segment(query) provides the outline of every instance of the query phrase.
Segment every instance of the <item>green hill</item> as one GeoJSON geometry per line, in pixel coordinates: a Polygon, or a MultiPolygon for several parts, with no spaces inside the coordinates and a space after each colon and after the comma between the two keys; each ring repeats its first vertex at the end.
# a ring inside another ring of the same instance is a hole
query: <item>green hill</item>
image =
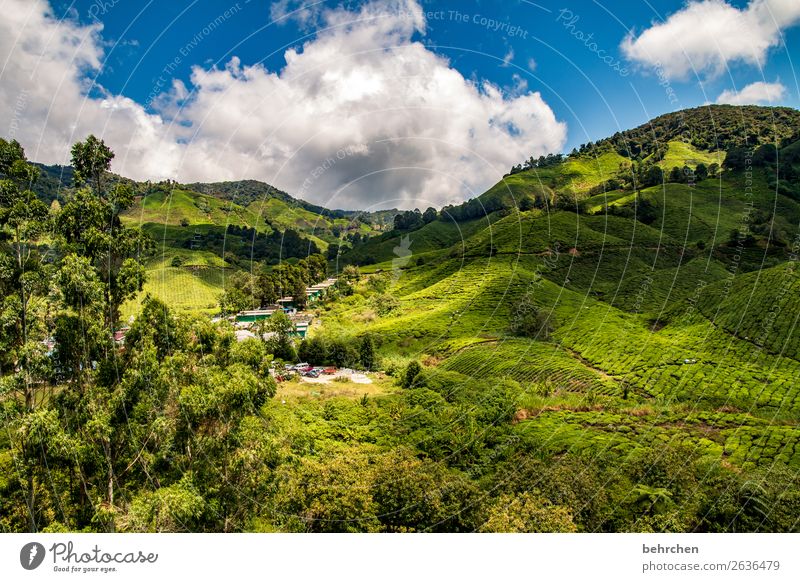
{"type": "MultiPolygon", "coordinates": [[[[97,383],[75,384],[55,395],[72,423],[77,395],[87,392],[102,412],[109,394],[115,397],[125,454],[117,465],[120,531],[192,529],[266,531],[528,531],[641,532],[798,531],[800,472],[800,138],[800,112],[784,108],[711,106],[671,114],[567,156],[553,155],[531,161],[475,199],[434,212],[359,216],[312,206],[255,181],[204,185],[138,185],[140,198],[123,220],[140,226],[156,243],[144,289],[181,313],[173,324],[161,304],[150,305],[127,333],[124,356],[98,364],[97,383]],[[215,328],[209,321],[224,285],[235,272],[298,259],[313,248],[341,243],[328,268],[342,276],[327,299],[313,305],[314,322],[306,339],[293,347],[288,337],[237,343],[226,322],[215,328]],[[299,378],[273,385],[266,370],[283,360],[368,370],[363,379],[312,385],[299,378]],[[186,527],[159,509],[172,499],[186,500],[186,527]]],[[[72,443],[42,414],[40,440],[54,452],[35,494],[58,501],[47,506],[58,529],[60,494],[51,496],[51,475],[75,498],[89,497],[71,471],[72,443]]],[[[99,467],[90,493],[107,490],[106,464],[89,461],[78,468],[99,467]]],[[[26,497],[19,493],[10,523],[25,523],[26,497]]],[[[123,308],[125,318],[139,313],[144,293],[123,308]]],[[[92,459],[104,460],[105,440],[93,438],[92,459]]],[[[13,454],[0,454],[6,475],[14,475],[13,454]]],[[[91,523],[93,509],[65,524],[91,523]]],[[[23,493],[24,478],[0,483],[23,493]]],[[[6,439],[33,434],[20,427],[6,439]]]]}
{"type": "Polygon", "coordinates": [[[708,105],[659,116],[638,127],[617,133],[610,137],[596,142],[593,147],[600,149],[609,148],[628,158],[648,156],[676,140],[691,144],[695,148],[704,152],[725,151],[733,147],[746,146],[755,147],[759,145],[772,143],[780,144],[784,139],[795,137],[800,129],[800,111],[786,107],[741,106],[725,105],[708,105]]]}
{"type": "Polygon", "coordinates": [[[666,152],[661,160],[657,162],[660,167],[665,170],[669,170],[675,167],[683,168],[685,166],[693,168],[702,163],[709,167],[712,164],[723,165],[725,158],[725,151],[719,151],[707,152],[694,147],[692,144],[681,141],[674,140],[667,143],[667,148],[666,152]]]}
{"type": "Polygon", "coordinates": [[[168,191],[157,191],[139,197],[136,205],[125,213],[122,219],[131,222],[189,226],[210,224],[224,227],[231,223],[270,232],[270,227],[259,219],[258,215],[243,207],[214,197],[183,189],[175,189],[168,191]]]}
{"type": "MultiPolygon", "coordinates": [[[[676,443],[700,456],[746,472],[778,463],[800,470],[800,282],[796,269],[800,200],[797,174],[791,173],[798,145],[786,139],[797,132],[800,113],[786,109],[710,108],[726,137],[704,150],[701,138],[688,143],[672,139],[670,117],[652,122],[668,147],[659,164],[664,167],[724,164],[724,146],[739,145],[739,135],[728,126],[744,115],[745,127],[758,128],[756,144],[773,142],[777,134],[765,134],[771,119],[792,123],[777,130],[786,166],[758,160],[752,170],[722,169],[718,175],[689,183],[665,182],[637,190],[623,189],[595,192],[628,158],[607,149],[593,163],[587,154],[508,176],[476,200],[444,211],[439,219],[416,230],[390,232],[356,246],[343,260],[368,265],[372,279],[384,278],[398,308],[384,316],[375,310],[379,287],[368,281],[351,297],[327,309],[321,334],[360,336],[370,332],[388,361],[419,359],[431,370],[443,370],[481,383],[514,379],[525,393],[518,402],[514,434],[544,455],[603,455],[613,451],[613,463],[657,451],[657,443],[676,443]],[[522,304],[539,314],[530,336],[513,331],[522,304]],[[412,257],[398,263],[392,250],[406,236],[412,257]],[[558,204],[559,196],[584,197],[586,202],[570,208],[558,204]],[[545,197],[546,204],[519,204],[545,197]]],[[[697,123],[708,109],[682,112],[697,123]]],[[[421,381],[421,386],[439,386],[434,379],[421,381]]]]}

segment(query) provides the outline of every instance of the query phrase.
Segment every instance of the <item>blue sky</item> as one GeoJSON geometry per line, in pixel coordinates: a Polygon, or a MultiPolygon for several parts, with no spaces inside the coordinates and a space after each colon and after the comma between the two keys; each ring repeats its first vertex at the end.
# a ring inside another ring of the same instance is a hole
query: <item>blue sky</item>
{"type": "MultiPolygon", "coordinates": [[[[674,93],[669,93],[653,69],[639,67],[627,60],[618,47],[628,32],[645,29],[652,22],[662,21],[685,5],[681,0],[583,2],[503,0],[439,0],[422,3],[429,24],[425,35],[420,37],[429,48],[447,57],[466,78],[488,79],[502,86],[513,87],[515,74],[526,80],[530,89],[540,91],[556,113],[569,127],[568,148],[642,123],[659,114],[714,101],[724,89],[736,89],[757,81],[780,82],[790,90],[776,104],[800,106],[790,50],[779,47],[772,50],[764,68],[732,62],[730,72],[709,80],[702,74],[671,83],[674,93]],[[591,51],[576,32],[582,33],[631,73],[623,77],[591,51]],[[495,30],[496,22],[509,25],[495,30]],[[508,65],[502,60],[513,54],[508,65]]],[[[270,17],[271,2],[263,0],[224,0],[149,2],[82,0],[72,3],[60,2],[57,9],[62,15],[74,10],[85,23],[100,19],[104,27],[103,34],[112,44],[107,65],[100,73],[97,81],[113,92],[123,93],[144,105],[167,64],[171,63],[202,29],[232,8],[241,8],[214,32],[212,40],[197,42],[188,58],[182,58],[171,74],[188,82],[191,65],[219,65],[237,55],[244,64],[263,63],[270,71],[284,67],[284,47],[301,46],[315,30],[289,17],[277,23],[270,17]]],[[[800,47],[800,26],[785,30],[786,47],[800,47]]],[[[326,2],[331,6],[356,6],[357,2],[326,2]]],[[[747,2],[729,2],[741,8],[747,2]]]]}
{"type": "MultiPolygon", "coordinates": [[[[45,53],[56,71],[61,57],[81,113],[59,121],[51,102],[45,119],[15,124],[33,134],[24,145],[45,161],[57,161],[58,151],[85,128],[105,135],[121,154],[120,172],[159,174],[184,180],[257,177],[318,202],[407,206],[428,201],[437,204],[468,198],[494,182],[506,167],[530,154],[562,150],[638,125],[659,114],[715,101],[800,106],[792,57],[800,61],[800,12],[796,0],[704,1],[653,0],[649,2],[484,0],[333,2],[194,0],[135,2],[129,0],[33,1],[20,5],[20,26],[38,36],[38,58],[45,53]],[[390,112],[360,123],[353,121],[378,104],[391,102],[390,112]],[[450,149],[410,143],[441,135],[447,136],[450,149]],[[438,114],[402,125],[410,111],[423,111],[429,104],[438,114]],[[407,82],[398,82],[398,75],[409,69],[408,59],[418,64],[407,82]],[[336,98],[320,97],[329,81],[337,87],[336,98]],[[435,161],[451,175],[436,177],[435,161]],[[455,116],[472,119],[459,126],[455,116]],[[42,38],[60,38],[63,45],[42,38]]],[[[21,87],[3,97],[10,103],[26,97],[21,119],[33,113],[36,89],[21,87]]],[[[2,49],[9,53],[23,51],[20,44],[2,49]]],[[[63,80],[52,91],[65,92],[63,80]]]]}

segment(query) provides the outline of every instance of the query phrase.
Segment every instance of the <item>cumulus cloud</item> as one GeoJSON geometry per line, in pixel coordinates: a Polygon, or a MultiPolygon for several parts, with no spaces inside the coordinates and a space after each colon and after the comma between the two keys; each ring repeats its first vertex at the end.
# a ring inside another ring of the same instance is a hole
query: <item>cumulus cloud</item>
{"type": "Polygon", "coordinates": [[[67,163],[70,145],[90,132],[103,136],[118,151],[117,169],[139,175],[163,175],[161,159],[175,158],[178,146],[168,138],[168,130],[160,116],[148,115],[140,105],[123,96],[112,95],[92,83],[92,77],[103,66],[103,44],[100,24],[84,26],[73,21],[56,19],[47,3],[42,0],[12,0],[4,4],[4,15],[0,22],[0,52],[6,61],[0,73],[0,120],[8,124],[7,128],[0,127],[0,135],[18,139],[25,147],[29,158],[50,163],[67,163]]]}
{"type": "Polygon", "coordinates": [[[781,100],[786,93],[786,87],[780,83],[755,82],[744,87],[740,90],[724,90],[717,99],[717,103],[736,105],[775,103],[781,100]]]}
{"type": "Polygon", "coordinates": [[[745,8],[739,9],[723,0],[690,1],[683,9],[673,14],[664,22],[655,24],[638,35],[631,33],[623,40],[621,48],[628,58],[643,65],[657,67],[670,79],[686,79],[691,72],[716,76],[723,72],[729,63],[740,61],[748,64],[762,66],[770,49],[780,44],[782,30],[800,22],[800,2],[796,0],[751,0],[745,8]]]}
{"type": "Polygon", "coordinates": [[[438,205],[475,196],[494,183],[506,169],[521,159],[563,149],[567,130],[537,91],[505,91],[491,83],[467,80],[444,59],[415,39],[424,34],[425,20],[418,2],[411,0],[376,0],[354,12],[338,9],[323,11],[321,31],[303,46],[285,51],[286,66],[277,71],[242,63],[235,57],[221,67],[194,66],[189,84],[174,83],[170,92],[153,101],[161,115],[151,114],[130,99],[95,89],[89,93],[88,79],[103,65],[101,27],[56,20],[45,0],[11,0],[10,17],[0,21],[0,53],[11,56],[0,76],[0,118],[17,120],[15,133],[34,160],[64,163],[70,143],[92,132],[103,137],[117,152],[113,170],[138,179],[174,178],[184,182],[257,178],[314,202],[349,208],[438,205]]]}

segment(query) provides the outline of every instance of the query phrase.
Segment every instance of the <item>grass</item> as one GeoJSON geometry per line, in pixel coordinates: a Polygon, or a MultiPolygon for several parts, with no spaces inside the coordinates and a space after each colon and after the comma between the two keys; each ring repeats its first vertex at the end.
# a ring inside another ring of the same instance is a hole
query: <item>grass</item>
{"type": "Polygon", "coordinates": [[[410,264],[415,264],[420,257],[424,258],[431,254],[436,254],[443,249],[456,245],[463,244],[471,237],[485,228],[495,217],[491,215],[486,218],[481,218],[457,223],[451,220],[442,219],[434,221],[410,233],[403,233],[392,231],[375,237],[355,249],[347,255],[348,260],[357,263],[370,262],[372,271],[377,268],[391,269],[393,260],[399,256],[400,248],[404,246],[412,252],[410,264]],[[407,242],[402,241],[407,236],[407,242]]]}
{"type": "Polygon", "coordinates": [[[332,381],[326,384],[320,383],[309,383],[296,380],[279,383],[276,395],[276,399],[288,401],[309,400],[326,400],[334,398],[360,399],[364,397],[373,397],[393,393],[399,390],[395,383],[394,379],[383,374],[368,374],[373,383],[368,384],[356,383],[348,380],[344,382],[332,381]]]}
{"type": "Polygon", "coordinates": [[[707,152],[698,149],[690,144],[680,141],[670,141],[667,145],[667,151],[664,157],[658,164],[662,169],[668,171],[675,167],[683,168],[685,165],[695,169],[698,164],[702,163],[708,166],[714,163],[721,167],[724,161],[726,155],[724,151],[707,152]]]}
{"type": "Polygon", "coordinates": [[[591,189],[615,176],[621,168],[630,166],[630,160],[614,152],[607,152],[595,157],[584,156],[577,158],[571,158],[562,164],[550,167],[533,169],[504,177],[501,181],[485,193],[479,198],[485,200],[497,198],[506,202],[518,201],[527,197],[534,197],[538,193],[555,191],[576,194],[585,194],[591,189]]]}
{"type": "MultiPolygon", "coordinates": [[[[659,442],[677,443],[739,467],[751,468],[777,461],[798,467],[798,417],[800,413],[800,363],[797,358],[798,282],[785,248],[757,244],[735,264],[727,238],[731,230],[740,226],[749,202],[753,202],[752,224],[758,223],[757,214],[774,205],[777,228],[800,218],[796,202],[768,191],[765,175],[756,176],[751,195],[746,195],[742,176],[726,173],[722,180],[707,180],[695,186],[673,185],[645,190],[642,195],[654,204],[657,219],[646,225],[628,216],[535,211],[514,212],[483,227],[462,242],[427,252],[425,265],[404,267],[391,290],[402,306],[397,313],[384,317],[362,317],[369,309],[369,292],[365,290],[333,307],[324,315],[325,327],[358,334],[371,330],[380,340],[382,353],[418,359],[470,378],[519,381],[523,391],[518,429],[536,447],[546,446],[550,452],[590,450],[593,454],[634,455],[659,442]],[[556,330],[549,341],[507,337],[513,304],[527,291],[538,306],[551,311],[556,330]],[[775,314],[761,350],[752,340],[773,305],[775,314]]],[[[624,207],[634,201],[631,193],[612,193],[610,197],[624,207]]]]}
{"type": "Polygon", "coordinates": [[[219,310],[219,298],[224,288],[225,268],[217,266],[201,266],[175,267],[159,266],[147,269],[147,280],[142,291],[135,300],[127,302],[122,309],[123,321],[139,312],[144,295],[149,294],[163,301],[172,308],[178,311],[212,314],[219,310]]]}
{"type": "Polygon", "coordinates": [[[129,223],[141,224],[152,223],[175,226],[185,222],[192,226],[211,224],[224,227],[231,224],[257,228],[262,232],[271,232],[270,228],[251,211],[235,204],[210,196],[184,190],[174,190],[169,193],[159,191],[140,198],[134,206],[123,214],[123,220],[129,223]]]}
{"type": "Polygon", "coordinates": [[[595,370],[588,367],[557,344],[513,338],[495,341],[478,343],[466,347],[442,362],[443,369],[459,372],[471,377],[483,378],[488,377],[508,377],[522,383],[537,393],[577,392],[586,393],[593,391],[598,394],[611,394],[620,392],[618,383],[595,370]]]}
{"type": "Polygon", "coordinates": [[[182,189],[175,189],[168,193],[160,191],[138,198],[135,205],[122,215],[122,220],[127,224],[140,226],[151,233],[156,240],[165,244],[180,246],[197,231],[206,234],[214,231],[224,235],[227,225],[233,225],[254,228],[260,233],[265,234],[292,229],[301,233],[325,252],[330,244],[339,242],[339,238],[333,233],[334,226],[342,231],[357,229],[360,233],[368,236],[374,234],[371,227],[362,223],[352,224],[348,219],[331,219],[275,198],[252,202],[246,207],[208,195],[182,189]]]}
{"type": "Polygon", "coordinates": [[[752,343],[755,349],[762,349],[800,361],[800,276],[795,261],[779,266],[745,274],[729,282],[724,281],[716,284],[711,292],[704,294],[698,305],[699,311],[717,326],[729,333],[752,343]]]}

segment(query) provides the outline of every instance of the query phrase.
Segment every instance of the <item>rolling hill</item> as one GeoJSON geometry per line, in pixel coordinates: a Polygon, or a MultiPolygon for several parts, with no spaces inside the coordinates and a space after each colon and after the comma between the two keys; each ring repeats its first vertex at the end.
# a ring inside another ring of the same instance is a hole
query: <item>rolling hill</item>
{"type": "MultiPolygon", "coordinates": [[[[365,241],[344,255],[374,278],[389,277],[389,291],[399,302],[399,308],[382,317],[375,312],[375,285],[368,282],[356,296],[329,308],[323,317],[330,334],[373,335],[387,358],[417,359],[466,380],[491,381],[507,377],[520,383],[527,396],[518,403],[516,435],[546,454],[590,454],[594,460],[613,450],[617,461],[652,451],[656,443],[680,443],[700,456],[747,471],[780,463],[800,471],[800,307],[796,266],[799,244],[800,205],[796,174],[775,163],[760,163],[749,169],[724,168],[716,175],[681,184],[665,181],[653,186],[596,193],[595,188],[632,161],[606,145],[591,153],[576,154],[555,165],[515,173],[461,208],[468,218],[452,222],[453,211],[416,230],[391,232],[365,241]],[[533,305],[546,321],[526,336],[511,331],[524,304],[533,305]],[[399,263],[394,248],[404,243],[414,255],[399,263]],[[572,209],[558,205],[559,195],[580,201],[572,209]],[[547,204],[520,204],[525,198],[534,201],[545,192],[547,204]],[[470,215],[477,207],[483,216],[470,215]]],[[[738,120],[755,133],[754,149],[779,141],[779,158],[794,162],[798,145],[788,137],[800,133],[800,113],[787,109],[711,107],[653,120],[649,139],[663,139],[667,149],[660,165],[725,164],[725,148],[741,146],[738,120]],[[682,114],[705,136],[713,117],[721,142],[677,141],[673,132],[682,114]],[[767,133],[773,121],[782,124],[776,133],[767,133]]],[[[646,139],[642,128],[623,134],[626,139],[646,139]]],[[[656,149],[641,140],[640,152],[656,149]]]]}
{"type": "MultiPolygon", "coordinates": [[[[326,252],[330,245],[350,246],[354,240],[375,235],[391,221],[395,212],[391,210],[364,213],[357,211],[331,210],[297,199],[265,183],[253,180],[207,184],[199,183],[185,185],[169,182],[155,184],[134,181],[115,174],[109,174],[110,182],[129,185],[136,193],[135,204],[121,216],[124,223],[141,227],[155,243],[155,255],[148,263],[145,291],[177,309],[210,313],[218,309],[218,300],[223,290],[225,277],[238,269],[251,269],[251,260],[276,263],[280,260],[301,258],[312,252],[326,252]],[[287,232],[297,233],[297,237],[286,237],[287,232]]],[[[71,167],[37,164],[40,175],[33,188],[46,202],[61,201],[71,193],[74,173],[71,167]]],[[[123,313],[127,318],[137,312],[142,297],[124,306],[123,313]]]]}
{"type": "MultiPolygon", "coordinates": [[[[567,155],[531,160],[475,199],[431,213],[363,215],[317,208],[256,182],[201,185],[133,184],[140,196],[122,220],[139,225],[157,243],[149,261],[145,290],[171,307],[139,297],[124,307],[124,317],[135,315],[120,359],[98,365],[97,405],[116,399],[123,444],[135,433],[116,474],[139,487],[117,488],[127,507],[121,530],[152,530],[154,513],[174,499],[189,500],[188,523],[221,523],[218,509],[252,501],[238,516],[235,529],[253,531],[528,531],[639,532],[798,531],[800,512],[800,275],[800,114],[787,108],[711,107],[675,113],[567,155]],[[335,244],[328,273],[351,266],[328,298],[314,305],[314,325],[295,347],[288,335],[237,342],[227,323],[211,324],[220,292],[233,272],[300,257],[335,244]],[[363,369],[372,385],[348,382],[325,385],[294,379],[274,384],[267,369],[302,359],[316,366],[363,369]],[[525,519],[487,529],[488,516],[517,519],[525,519]],[[689,122],[695,135],[680,132],[689,122]]],[[[50,495],[52,474],[71,484],[72,443],[57,434],[45,441],[57,455],[43,473],[38,495],[50,495]]],[[[47,518],[56,527],[89,522],[92,515],[60,517],[54,508],[47,518]]],[[[64,389],[55,396],[73,421],[77,389],[64,389]]],[[[0,450],[4,474],[13,475],[13,454],[0,450]]],[[[48,173],[51,199],[67,195],[48,173]]],[[[26,503],[20,495],[14,519],[24,523],[26,503]]],[[[108,482],[101,468],[95,491],[104,491],[108,482]]],[[[42,414],[43,434],[54,423],[42,414]]],[[[76,479],[73,497],[85,496],[76,479]]],[[[20,487],[6,478],[0,488],[20,487]]]]}

